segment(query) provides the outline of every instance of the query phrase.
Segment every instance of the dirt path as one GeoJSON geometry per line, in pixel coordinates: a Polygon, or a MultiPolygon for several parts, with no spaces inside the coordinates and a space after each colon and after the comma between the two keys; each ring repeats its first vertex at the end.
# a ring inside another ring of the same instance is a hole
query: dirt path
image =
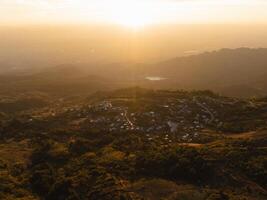
{"type": "Polygon", "coordinates": [[[203,146],[203,144],[195,143],[179,143],[180,146],[184,146],[195,147],[199,147],[203,146]]]}
{"type": "Polygon", "coordinates": [[[243,138],[241,139],[252,138],[255,134],[257,132],[252,131],[254,132],[247,132],[238,134],[234,134],[226,135],[226,137],[234,139],[236,139],[243,138]]]}

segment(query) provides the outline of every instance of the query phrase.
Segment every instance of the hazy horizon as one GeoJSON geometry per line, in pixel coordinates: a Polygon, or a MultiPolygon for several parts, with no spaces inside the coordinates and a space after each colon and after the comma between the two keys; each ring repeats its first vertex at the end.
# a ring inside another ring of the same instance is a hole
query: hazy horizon
{"type": "Polygon", "coordinates": [[[109,64],[118,62],[149,63],[159,62],[177,57],[198,54],[207,51],[211,51],[226,48],[238,48],[242,47],[255,48],[267,48],[267,25],[254,25],[250,24],[242,25],[177,25],[157,25],[146,27],[137,31],[130,30],[124,27],[116,25],[63,25],[59,26],[55,25],[40,25],[36,26],[25,25],[15,26],[0,26],[1,43],[0,56],[0,62],[4,65],[8,64],[14,67],[33,65],[37,65],[52,66],[60,64],[95,63],[109,64]]]}
{"type": "Polygon", "coordinates": [[[92,0],[88,1],[82,0],[0,0],[0,40],[1,44],[0,55],[0,63],[5,66],[10,65],[14,67],[41,65],[48,66],[69,63],[98,63],[105,64],[117,62],[150,63],[171,59],[171,58],[196,54],[206,51],[211,51],[223,48],[238,48],[242,47],[257,48],[263,48],[267,47],[266,39],[267,35],[267,2],[262,0],[141,0],[92,0]]]}
{"type": "Polygon", "coordinates": [[[94,23],[103,24],[110,23],[136,29],[142,27],[155,24],[172,24],[209,23],[220,23],[224,24],[231,23],[266,23],[267,13],[265,12],[267,7],[267,2],[263,0],[226,0],[222,1],[218,0],[134,0],[91,0],[89,1],[80,0],[0,0],[0,24],[32,24],[36,23],[65,24],[76,23],[89,24],[94,23]]]}

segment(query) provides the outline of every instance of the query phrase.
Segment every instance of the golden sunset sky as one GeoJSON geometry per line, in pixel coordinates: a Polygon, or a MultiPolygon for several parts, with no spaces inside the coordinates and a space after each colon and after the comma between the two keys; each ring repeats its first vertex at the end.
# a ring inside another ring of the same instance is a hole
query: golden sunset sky
{"type": "Polygon", "coordinates": [[[164,24],[183,24],[206,23],[265,23],[267,20],[267,0],[0,0],[0,25],[6,25],[29,24],[52,24],[56,23],[65,24],[113,24],[133,28],[137,28],[149,25],[164,24]]]}

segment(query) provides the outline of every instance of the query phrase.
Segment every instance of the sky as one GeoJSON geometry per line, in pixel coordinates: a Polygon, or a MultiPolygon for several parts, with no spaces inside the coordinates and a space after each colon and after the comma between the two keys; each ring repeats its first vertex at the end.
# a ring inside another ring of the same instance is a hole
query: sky
{"type": "Polygon", "coordinates": [[[267,15],[267,0],[0,0],[0,25],[35,24],[52,24],[56,23],[65,24],[107,24],[116,24],[133,28],[137,28],[157,24],[175,24],[216,23],[258,23],[256,24],[266,23],[267,15]]]}

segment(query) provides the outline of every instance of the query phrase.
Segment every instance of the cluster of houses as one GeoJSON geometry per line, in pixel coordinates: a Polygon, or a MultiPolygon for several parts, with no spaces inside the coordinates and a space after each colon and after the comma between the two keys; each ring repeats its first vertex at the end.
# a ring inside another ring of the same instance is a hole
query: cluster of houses
{"type": "Polygon", "coordinates": [[[223,122],[220,121],[218,117],[218,113],[213,109],[209,107],[208,103],[204,102],[196,98],[190,99],[176,99],[151,105],[144,109],[141,106],[140,109],[133,109],[128,104],[121,101],[119,103],[114,100],[109,100],[103,101],[77,109],[70,110],[75,113],[82,119],[87,119],[85,120],[81,120],[81,126],[86,126],[89,128],[96,128],[108,132],[129,132],[137,134],[142,134],[149,141],[160,140],[166,143],[170,143],[174,141],[187,142],[191,142],[200,136],[202,130],[211,125],[216,126],[220,126],[223,122]]]}
{"type": "MultiPolygon", "coordinates": [[[[143,135],[148,142],[161,141],[165,143],[171,143],[175,141],[184,142],[192,142],[201,137],[202,131],[207,128],[223,126],[223,122],[220,118],[220,112],[217,108],[224,106],[225,102],[218,101],[211,98],[206,98],[191,97],[189,98],[168,98],[159,100],[155,99],[153,102],[147,101],[134,104],[129,104],[130,99],[122,100],[112,99],[100,101],[95,103],[71,106],[50,108],[41,112],[44,117],[44,112],[48,116],[53,117],[64,116],[64,119],[68,118],[70,122],[70,125],[76,126],[77,128],[94,129],[107,132],[123,132],[143,135]],[[135,105],[140,105],[139,107],[135,105]]],[[[32,117],[29,122],[38,117],[32,117]]]]}
{"type": "MultiPolygon", "coordinates": [[[[69,118],[70,124],[79,128],[94,129],[107,132],[123,132],[143,135],[143,136],[148,142],[161,141],[165,143],[171,143],[175,141],[184,142],[191,142],[200,137],[202,130],[211,126],[216,127],[222,126],[223,122],[219,119],[219,114],[217,110],[218,105],[211,105],[221,103],[214,100],[206,99],[199,99],[195,97],[181,99],[181,98],[172,99],[168,98],[161,100],[156,100],[152,103],[150,102],[140,103],[140,107],[129,104],[129,99],[124,101],[122,100],[110,99],[91,104],[80,105],[61,107],[59,106],[54,109],[50,108],[41,112],[44,117],[44,112],[48,116],[53,117],[64,116],[64,119],[69,118]]],[[[28,120],[29,122],[38,117],[34,117],[28,120]]]]}

